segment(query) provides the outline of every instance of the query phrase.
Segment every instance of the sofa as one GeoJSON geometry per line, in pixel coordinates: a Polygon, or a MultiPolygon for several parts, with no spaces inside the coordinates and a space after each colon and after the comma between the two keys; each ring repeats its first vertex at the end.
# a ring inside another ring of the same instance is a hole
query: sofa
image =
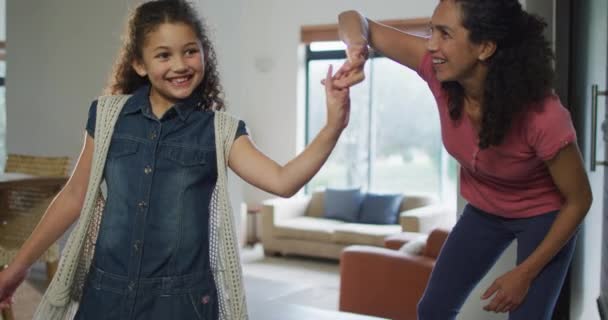
{"type": "Polygon", "coordinates": [[[356,245],[347,247],[343,252],[340,262],[340,278],[339,311],[368,315],[396,320],[417,320],[417,305],[425,289],[436,259],[448,234],[448,229],[434,229],[424,243],[419,252],[409,253],[399,250],[401,246],[409,241],[416,241],[412,234],[403,234],[387,237],[385,244],[386,248],[356,245]]]}
{"type": "Polygon", "coordinates": [[[456,216],[439,204],[433,197],[424,195],[405,195],[399,206],[398,223],[385,225],[346,222],[334,219],[328,219],[324,217],[324,191],[319,191],[307,196],[294,197],[289,199],[277,198],[270,199],[262,202],[260,238],[266,255],[289,254],[332,259],[339,260],[342,250],[346,247],[353,244],[377,246],[382,247],[386,236],[403,232],[418,233],[427,233],[437,226],[449,225],[456,216]]]}

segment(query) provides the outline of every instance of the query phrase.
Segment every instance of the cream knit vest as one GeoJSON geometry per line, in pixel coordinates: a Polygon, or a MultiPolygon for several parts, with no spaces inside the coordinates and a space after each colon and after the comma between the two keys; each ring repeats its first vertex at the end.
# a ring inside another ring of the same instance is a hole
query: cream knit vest
{"type": "MultiPolygon", "coordinates": [[[[97,235],[105,201],[101,191],[101,187],[104,167],[115,123],[122,108],[130,95],[121,96],[105,96],[98,99],[94,153],[87,192],[80,217],[63,251],[59,268],[41,301],[34,316],[34,320],[72,320],[77,310],[82,293],[83,285],[93,257],[97,235]]],[[[227,160],[238,125],[238,120],[223,112],[215,112],[215,138],[218,176],[216,185],[211,198],[209,231],[210,237],[210,259],[214,278],[218,292],[220,320],[239,320],[248,318],[235,230],[235,224],[227,190],[227,160]]]]}

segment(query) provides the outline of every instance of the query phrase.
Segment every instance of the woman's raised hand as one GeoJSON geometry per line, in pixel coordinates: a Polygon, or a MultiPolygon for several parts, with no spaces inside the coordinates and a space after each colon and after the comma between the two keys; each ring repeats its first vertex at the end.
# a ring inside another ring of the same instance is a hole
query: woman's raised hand
{"type": "Polygon", "coordinates": [[[334,76],[334,86],[340,88],[348,88],[365,80],[364,67],[369,55],[368,47],[366,43],[349,45],[346,50],[347,59],[343,65],[338,70],[334,76]]]}

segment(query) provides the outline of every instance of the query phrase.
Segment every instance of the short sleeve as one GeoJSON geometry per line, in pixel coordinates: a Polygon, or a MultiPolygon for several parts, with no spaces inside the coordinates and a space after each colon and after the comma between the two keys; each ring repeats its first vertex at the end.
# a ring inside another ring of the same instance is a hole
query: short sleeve
{"type": "Polygon", "coordinates": [[[437,78],[433,69],[432,57],[430,52],[426,52],[422,59],[417,71],[418,75],[426,82],[433,93],[436,96],[440,95],[443,89],[442,88],[441,83],[437,78]]]}
{"type": "Polygon", "coordinates": [[[249,135],[245,122],[241,120],[239,120],[238,127],[235,136],[234,140],[235,140],[241,136],[244,135],[249,135]]]}
{"type": "Polygon", "coordinates": [[[527,131],[529,144],[534,148],[538,157],[544,161],[549,160],[556,156],[559,151],[576,140],[576,133],[572,122],[570,113],[561,103],[557,96],[551,95],[543,101],[541,108],[537,111],[532,113],[528,133],[527,131]]]}
{"type": "Polygon", "coordinates": [[[97,100],[96,100],[94,101],[93,101],[89,109],[88,118],[86,126],[86,130],[91,137],[94,138],[96,120],[97,108],[97,100]]]}
{"type": "Polygon", "coordinates": [[[435,79],[435,78],[432,67],[432,58],[430,52],[426,52],[417,71],[421,78],[428,82],[435,79]]]}

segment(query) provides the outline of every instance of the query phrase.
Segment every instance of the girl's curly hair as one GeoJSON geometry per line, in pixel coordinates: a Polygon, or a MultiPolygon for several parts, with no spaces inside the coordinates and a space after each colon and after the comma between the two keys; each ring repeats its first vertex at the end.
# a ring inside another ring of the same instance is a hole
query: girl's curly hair
{"type": "Polygon", "coordinates": [[[113,71],[110,77],[109,82],[105,90],[109,94],[130,94],[143,85],[150,84],[148,78],[139,76],[132,67],[132,63],[142,59],[142,52],[146,36],[157,29],[162,23],[184,23],[192,28],[200,41],[203,49],[205,65],[205,73],[200,85],[194,90],[193,94],[200,94],[202,103],[201,108],[208,110],[221,110],[225,108],[217,67],[216,55],[203,24],[195,9],[186,0],[155,0],[143,4],[136,8],[129,18],[127,29],[123,37],[123,44],[119,54],[114,64],[113,71]]]}
{"type": "MultiPolygon", "coordinates": [[[[552,63],[554,56],[549,43],[542,34],[547,24],[540,17],[525,12],[517,0],[452,0],[459,5],[462,13],[462,24],[470,32],[469,41],[479,44],[484,41],[493,41],[497,44],[496,52],[487,60],[488,72],[484,87],[481,128],[479,135],[479,147],[485,149],[492,145],[499,145],[510,128],[514,118],[527,108],[551,94],[554,77],[552,63]]],[[[446,90],[449,100],[449,112],[452,119],[459,119],[462,114],[464,99],[464,89],[459,83],[452,81],[442,83],[442,87],[446,90]]]]}

